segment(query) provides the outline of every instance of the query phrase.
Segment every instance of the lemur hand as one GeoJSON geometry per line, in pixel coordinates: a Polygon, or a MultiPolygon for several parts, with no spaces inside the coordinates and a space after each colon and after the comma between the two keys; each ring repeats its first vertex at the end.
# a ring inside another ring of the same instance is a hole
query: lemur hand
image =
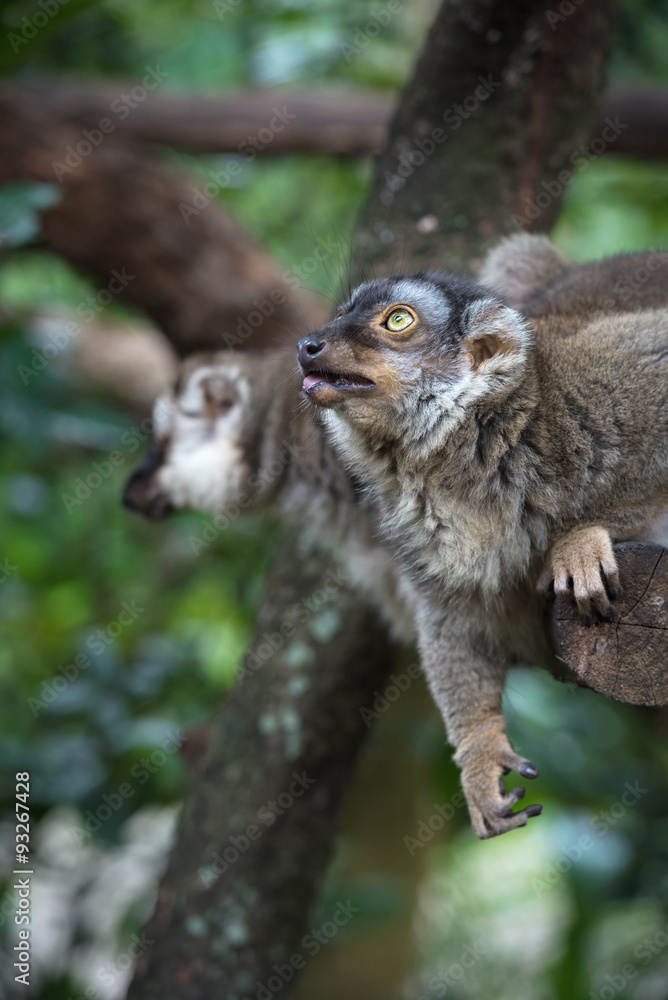
{"type": "Polygon", "coordinates": [[[547,594],[553,582],[555,594],[567,595],[572,594],[582,617],[591,624],[595,619],[592,608],[603,618],[613,619],[619,612],[609,599],[622,595],[617,565],[608,531],[601,526],[591,525],[572,529],[555,542],[547,554],[545,567],[538,581],[537,588],[542,594],[547,594]]]}
{"type": "Polygon", "coordinates": [[[529,780],[538,776],[538,770],[532,763],[515,752],[504,731],[505,721],[502,716],[497,716],[476,730],[472,737],[460,743],[455,758],[461,769],[461,779],[475,833],[481,839],[487,839],[526,825],[529,818],[539,815],[542,811],[542,805],[530,805],[519,811],[513,813],[513,806],[526,795],[524,787],[518,787],[506,792],[502,776],[514,770],[529,780]]]}

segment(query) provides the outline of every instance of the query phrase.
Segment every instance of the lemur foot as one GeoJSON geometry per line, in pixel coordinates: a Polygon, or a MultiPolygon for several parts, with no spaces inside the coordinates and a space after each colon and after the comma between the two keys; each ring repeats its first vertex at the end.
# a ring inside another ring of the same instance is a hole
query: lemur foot
{"type": "Polygon", "coordinates": [[[526,794],[523,786],[506,791],[502,776],[513,770],[530,780],[538,776],[538,770],[530,761],[516,753],[504,732],[505,720],[500,719],[491,722],[477,731],[472,739],[460,743],[455,759],[461,766],[461,780],[474,830],[479,839],[487,839],[526,825],[529,818],[539,815],[542,811],[542,805],[531,805],[513,813],[513,806],[526,794]]]}
{"type": "Polygon", "coordinates": [[[545,567],[538,581],[537,590],[546,595],[553,582],[555,594],[566,595],[572,594],[583,619],[591,625],[595,620],[594,610],[600,617],[612,620],[619,613],[609,598],[621,596],[622,592],[620,585],[617,565],[608,531],[600,525],[574,528],[555,542],[548,553],[545,567]]]}

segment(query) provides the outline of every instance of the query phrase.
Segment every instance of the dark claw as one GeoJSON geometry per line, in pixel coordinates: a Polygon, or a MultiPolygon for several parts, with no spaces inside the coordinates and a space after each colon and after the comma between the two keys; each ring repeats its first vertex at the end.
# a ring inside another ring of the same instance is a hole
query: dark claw
{"type": "Polygon", "coordinates": [[[525,762],[519,769],[518,773],[522,774],[525,778],[532,779],[538,777],[539,772],[536,766],[529,762],[525,762]]]}
{"type": "Polygon", "coordinates": [[[504,783],[502,778],[500,776],[499,778],[499,791],[501,795],[505,795],[506,791],[504,783]]]}
{"type": "Polygon", "coordinates": [[[542,812],[543,807],[539,804],[535,804],[526,807],[524,811],[528,817],[532,817],[540,815],[542,812]]]}
{"type": "Polygon", "coordinates": [[[612,621],[620,614],[617,608],[614,604],[610,604],[607,610],[606,614],[606,618],[611,621],[612,621]]]}
{"type": "Polygon", "coordinates": [[[595,615],[591,613],[589,613],[582,616],[583,623],[588,627],[592,626],[596,623],[597,619],[595,615]]]}
{"type": "Polygon", "coordinates": [[[517,799],[522,799],[525,795],[525,791],[524,787],[517,787],[512,790],[511,794],[515,795],[517,799]]]}

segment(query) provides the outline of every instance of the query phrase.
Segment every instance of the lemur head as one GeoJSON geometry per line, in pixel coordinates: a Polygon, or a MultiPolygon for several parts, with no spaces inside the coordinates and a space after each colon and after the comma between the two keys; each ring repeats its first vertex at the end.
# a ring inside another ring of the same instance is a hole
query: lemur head
{"type": "Polygon", "coordinates": [[[523,372],[530,347],[530,335],[525,319],[491,291],[467,279],[435,273],[372,280],[358,287],[329,323],[300,341],[297,354],[303,375],[303,392],[314,402],[335,412],[347,423],[374,437],[387,440],[423,441],[438,431],[439,436],[450,431],[472,404],[484,407],[500,401],[523,372]]]}
{"type": "Polygon", "coordinates": [[[258,359],[227,352],[211,355],[194,357],[183,363],[174,387],[156,401],[153,418],[153,438],[147,455],[128,480],[123,497],[124,505],[153,519],[159,519],[178,509],[193,509],[217,513],[249,489],[248,481],[252,468],[252,442],[263,413],[261,391],[251,400],[252,385],[258,382],[257,369],[262,367],[258,359]]]}

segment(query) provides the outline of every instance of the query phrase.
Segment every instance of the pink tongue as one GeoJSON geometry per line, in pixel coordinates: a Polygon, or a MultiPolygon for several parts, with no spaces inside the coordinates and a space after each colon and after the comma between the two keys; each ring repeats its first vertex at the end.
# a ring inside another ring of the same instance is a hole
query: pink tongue
{"type": "Polygon", "coordinates": [[[303,389],[305,390],[320,382],[323,382],[324,380],[321,375],[315,374],[305,376],[303,383],[303,389]]]}

